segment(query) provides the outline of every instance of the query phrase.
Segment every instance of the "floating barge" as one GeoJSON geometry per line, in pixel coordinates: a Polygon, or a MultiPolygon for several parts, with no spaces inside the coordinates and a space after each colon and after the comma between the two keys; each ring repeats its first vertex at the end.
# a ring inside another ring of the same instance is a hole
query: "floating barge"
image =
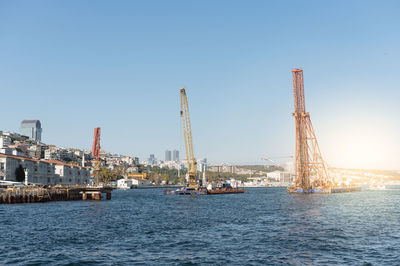
{"type": "Polygon", "coordinates": [[[13,188],[0,189],[0,204],[28,203],[59,201],[87,200],[101,200],[102,194],[106,194],[106,199],[109,200],[111,199],[111,194],[112,188],[108,187],[50,187],[46,188],[38,187],[11,187],[13,188]]]}
{"type": "Polygon", "coordinates": [[[355,192],[359,192],[361,191],[361,187],[351,186],[347,187],[337,187],[315,188],[305,189],[297,187],[288,187],[287,190],[288,193],[296,193],[307,194],[316,193],[323,194],[338,193],[355,192]]]}
{"type": "Polygon", "coordinates": [[[200,188],[194,187],[182,187],[182,188],[175,190],[168,189],[164,190],[164,194],[167,195],[205,195],[207,194],[207,190],[206,188],[198,187],[200,188]]]}
{"type": "Polygon", "coordinates": [[[230,186],[225,186],[225,185],[221,187],[210,188],[198,187],[183,187],[177,190],[169,190],[169,189],[164,191],[164,194],[169,195],[206,195],[225,194],[229,194],[244,193],[245,191],[244,189],[234,188],[230,186]]]}
{"type": "Polygon", "coordinates": [[[223,187],[218,187],[210,189],[207,189],[207,194],[212,194],[210,195],[219,194],[230,194],[243,193],[247,190],[244,189],[234,188],[230,186],[221,186],[223,187]]]}

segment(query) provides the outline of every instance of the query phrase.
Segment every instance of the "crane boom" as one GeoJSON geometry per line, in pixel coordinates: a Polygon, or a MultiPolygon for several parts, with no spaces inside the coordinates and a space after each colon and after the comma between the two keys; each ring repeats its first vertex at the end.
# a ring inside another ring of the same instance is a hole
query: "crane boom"
{"type": "Polygon", "coordinates": [[[95,163],[94,172],[95,177],[94,184],[97,185],[99,184],[100,180],[99,181],[100,162],[100,127],[98,127],[94,129],[94,138],[92,151],[92,155],[95,159],[95,163]]]}
{"type": "Polygon", "coordinates": [[[97,160],[99,160],[100,150],[100,127],[98,127],[94,129],[94,138],[92,152],[93,157],[97,160]]]}
{"type": "Polygon", "coordinates": [[[195,162],[193,147],[191,128],[190,120],[188,103],[185,89],[183,86],[180,90],[181,105],[181,109],[180,113],[183,125],[184,138],[185,142],[186,156],[189,179],[188,181],[190,187],[196,187],[197,185],[196,160],[195,162]]]}
{"type": "Polygon", "coordinates": [[[277,158],[281,159],[284,158],[293,158],[293,156],[287,156],[271,157],[267,157],[263,156],[262,158],[261,156],[261,160],[268,161],[274,164],[275,165],[280,166],[282,165],[274,160],[272,160],[272,158],[276,159],[277,158]]]}

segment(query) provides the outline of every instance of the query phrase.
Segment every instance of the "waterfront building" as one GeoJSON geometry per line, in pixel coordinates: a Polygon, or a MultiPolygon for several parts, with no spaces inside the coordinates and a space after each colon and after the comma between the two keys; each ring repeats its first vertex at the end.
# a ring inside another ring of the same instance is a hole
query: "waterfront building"
{"type": "Polygon", "coordinates": [[[151,185],[150,181],[146,179],[131,179],[132,181],[132,185],[135,186],[139,187],[143,186],[147,186],[151,185]]]}
{"type": "Polygon", "coordinates": [[[45,184],[51,184],[51,179],[54,174],[54,167],[47,162],[20,156],[0,154],[0,180],[3,180],[17,182],[25,182],[45,184]]]}
{"type": "Polygon", "coordinates": [[[170,150],[166,150],[165,153],[165,161],[168,162],[166,161],[171,161],[172,157],[171,155],[171,151],[170,150]]]}
{"type": "Polygon", "coordinates": [[[80,166],[76,165],[70,165],[57,161],[53,161],[55,168],[55,174],[56,182],[57,184],[70,185],[85,185],[89,183],[90,173],[90,171],[85,167],[80,166]]]}
{"type": "Polygon", "coordinates": [[[51,185],[61,184],[62,185],[83,185],[89,183],[89,176],[90,172],[88,168],[66,164],[59,161],[53,161],[39,160],[26,157],[12,155],[0,154],[0,180],[19,182],[25,182],[38,184],[51,185]]]}
{"type": "Polygon", "coordinates": [[[39,120],[24,120],[21,122],[20,133],[23,135],[29,137],[29,138],[37,141],[41,141],[41,137],[42,131],[41,124],[39,120]]]}
{"type": "Polygon", "coordinates": [[[149,180],[143,179],[125,178],[123,179],[121,179],[117,180],[117,188],[122,189],[129,189],[133,187],[133,186],[137,187],[148,186],[152,184],[148,181],[149,180]]]}
{"type": "Polygon", "coordinates": [[[179,151],[178,150],[174,150],[172,154],[172,159],[173,161],[178,162],[179,160],[179,151]]]}
{"type": "Polygon", "coordinates": [[[124,179],[126,178],[117,180],[117,188],[120,189],[130,189],[132,186],[132,179],[124,179]]]}

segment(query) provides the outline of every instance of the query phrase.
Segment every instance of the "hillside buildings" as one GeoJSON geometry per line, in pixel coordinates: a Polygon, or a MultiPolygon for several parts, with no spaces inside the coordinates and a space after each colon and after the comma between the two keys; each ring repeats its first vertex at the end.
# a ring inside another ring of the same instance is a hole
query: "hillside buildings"
{"type": "MultiPolygon", "coordinates": [[[[24,120],[21,124],[21,134],[12,132],[6,132],[0,131],[0,180],[15,182],[32,183],[46,185],[81,185],[90,184],[91,177],[90,174],[94,163],[91,152],[74,148],[64,148],[46,144],[41,142],[41,125],[39,120],[24,120]]],[[[102,162],[102,166],[112,169],[116,167],[124,167],[133,171],[139,162],[137,157],[117,155],[101,151],[100,156],[102,162]]]]}

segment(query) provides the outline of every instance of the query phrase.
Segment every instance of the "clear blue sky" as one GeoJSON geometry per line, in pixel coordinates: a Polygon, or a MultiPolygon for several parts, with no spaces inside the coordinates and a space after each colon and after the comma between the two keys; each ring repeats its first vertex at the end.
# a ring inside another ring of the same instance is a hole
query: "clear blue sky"
{"type": "Polygon", "coordinates": [[[324,156],[330,165],[341,167],[355,167],[400,169],[399,83],[400,41],[400,1],[98,1],[0,1],[0,83],[2,111],[0,129],[17,131],[22,119],[41,119],[44,142],[66,147],[90,148],[93,136],[93,127],[102,127],[102,147],[109,152],[139,156],[143,160],[153,153],[161,159],[165,149],[179,148],[183,157],[183,137],[179,115],[179,87],[186,86],[190,106],[195,153],[197,158],[206,157],[213,162],[251,163],[260,162],[260,156],[280,156],[292,154],[294,149],[294,121],[291,115],[293,104],[291,69],[297,67],[304,68],[306,101],[324,156]]]}

